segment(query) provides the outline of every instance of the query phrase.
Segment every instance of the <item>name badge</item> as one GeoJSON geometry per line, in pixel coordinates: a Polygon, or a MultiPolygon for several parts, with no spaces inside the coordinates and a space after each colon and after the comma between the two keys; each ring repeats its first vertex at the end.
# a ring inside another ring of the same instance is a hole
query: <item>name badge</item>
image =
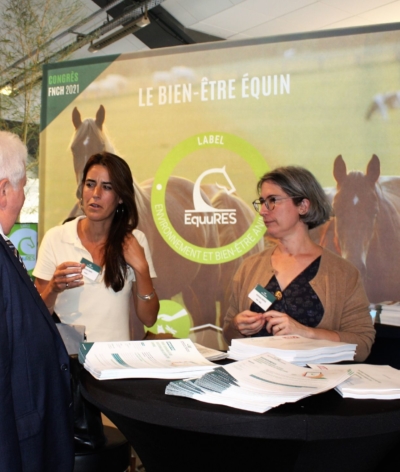
{"type": "Polygon", "coordinates": [[[82,258],[80,262],[86,265],[84,269],[82,270],[82,274],[87,278],[92,281],[96,280],[101,271],[101,267],[88,260],[84,258],[82,258]]]}
{"type": "Polygon", "coordinates": [[[259,284],[249,293],[248,297],[265,311],[267,311],[267,310],[276,299],[276,297],[270,292],[260,285],[259,284]]]}

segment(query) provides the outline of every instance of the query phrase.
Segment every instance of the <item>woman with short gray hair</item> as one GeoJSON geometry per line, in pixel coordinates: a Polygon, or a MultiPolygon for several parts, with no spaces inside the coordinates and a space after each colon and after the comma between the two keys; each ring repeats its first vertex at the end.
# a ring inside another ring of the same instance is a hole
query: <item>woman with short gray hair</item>
{"type": "Polygon", "coordinates": [[[326,194],[311,172],[301,167],[288,166],[278,168],[265,174],[257,184],[259,198],[253,202],[253,206],[263,219],[268,235],[274,240],[274,244],[262,252],[246,259],[235,275],[233,282],[230,306],[224,320],[224,336],[228,343],[234,338],[253,336],[287,335],[296,334],[312,339],[323,339],[357,344],[355,361],[365,360],[369,353],[375,336],[375,332],[369,312],[369,303],[358,271],[352,264],[315,243],[310,237],[309,230],[327,222],[332,214],[332,209],[326,194]],[[275,300],[267,311],[249,298],[249,293],[259,284],[274,295],[275,300]]]}

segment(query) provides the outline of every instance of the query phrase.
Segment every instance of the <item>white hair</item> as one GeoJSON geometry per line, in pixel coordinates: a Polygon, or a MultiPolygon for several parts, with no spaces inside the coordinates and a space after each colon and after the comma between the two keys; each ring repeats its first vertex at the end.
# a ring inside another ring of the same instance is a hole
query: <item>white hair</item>
{"type": "Polygon", "coordinates": [[[27,149],[20,139],[17,135],[7,131],[0,131],[0,180],[6,178],[10,181],[11,185],[16,189],[21,179],[25,177],[27,156],[27,149]]]}

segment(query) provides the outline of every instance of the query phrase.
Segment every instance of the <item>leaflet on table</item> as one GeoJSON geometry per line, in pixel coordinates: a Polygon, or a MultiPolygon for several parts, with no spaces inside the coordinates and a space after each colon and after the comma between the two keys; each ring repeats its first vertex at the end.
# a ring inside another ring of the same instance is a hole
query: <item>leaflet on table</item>
{"type": "Polygon", "coordinates": [[[166,393],[171,395],[184,396],[208,403],[215,403],[256,412],[264,412],[271,408],[287,402],[294,402],[308,395],[320,393],[335,387],[349,377],[353,373],[349,367],[346,371],[332,371],[323,372],[318,369],[311,369],[297,366],[287,362],[269,353],[265,353],[255,357],[220,367],[195,380],[172,382],[167,386],[166,393]]]}
{"type": "Polygon", "coordinates": [[[217,366],[203,357],[197,350],[190,339],[172,339],[170,340],[158,340],[111,342],[82,343],[79,358],[86,368],[96,379],[137,378],[158,378],[177,379],[187,377],[197,377],[213,369],[217,366]]]}
{"type": "Polygon", "coordinates": [[[228,354],[224,352],[209,348],[197,343],[193,343],[201,355],[205,357],[207,359],[211,361],[215,361],[220,360],[227,358],[228,354]]]}
{"type": "Polygon", "coordinates": [[[378,323],[395,326],[400,326],[400,301],[386,301],[377,304],[373,306],[376,310],[375,322],[378,323]]]}
{"type": "MultiPolygon", "coordinates": [[[[336,389],[344,398],[394,399],[400,399],[400,371],[389,366],[381,366],[365,364],[354,364],[351,367],[354,372],[353,376],[337,386],[336,389]]],[[[322,373],[343,370],[346,366],[330,365],[319,365],[309,364],[311,368],[321,370],[322,373]]]]}
{"type": "Polygon", "coordinates": [[[400,302],[398,301],[386,301],[375,304],[376,308],[380,308],[385,310],[392,311],[399,313],[400,313],[400,302]]]}
{"type": "Polygon", "coordinates": [[[241,385],[245,385],[247,389],[262,392],[267,391],[270,393],[295,395],[301,392],[305,394],[309,394],[318,393],[327,390],[336,386],[351,374],[350,368],[347,372],[331,372],[321,375],[321,371],[314,371],[313,369],[296,366],[270,353],[266,353],[261,355],[225,366],[224,369],[241,385]]]}
{"type": "Polygon", "coordinates": [[[321,364],[339,363],[345,361],[352,361],[354,358],[354,351],[353,350],[349,351],[345,351],[336,353],[328,354],[308,354],[304,356],[300,355],[300,354],[292,360],[287,359],[279,354],[276,355],[279,357],[281,357],[288,361],[297,365],[304,366],[308,365],[312,362],[317,362],[321,364]]]}
{"type": "Polygon", "coordinates": [[[325,340],[315,340],[296,335],[286,335],[282,336],[275,336],[233,339],[227,355],[230,359],[241,360],[266,352],[270,352],[287,361],[302,364],[312,361],[320,363],[325,362],[337,362],[354,359],[356,344],[350,344],[342,342],[336,342],[325,340]]]}

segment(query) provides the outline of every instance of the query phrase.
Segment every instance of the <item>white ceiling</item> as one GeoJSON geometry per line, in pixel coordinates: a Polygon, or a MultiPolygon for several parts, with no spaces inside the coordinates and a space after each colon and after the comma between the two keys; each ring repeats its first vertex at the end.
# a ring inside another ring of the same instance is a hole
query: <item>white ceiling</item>
{"type": "MultiPolygon", "coordinates": [[[[400,0],[165,0],[161,6],[186,27],[229,40],[322,30],[386,23],[400,22],[400,0]]],[[[149,48],[134,36],[131,35],[97,53],[103,55],[139,51],[149,48]]],[[[99,8],[90,0],[81,0],[88,15],[99,8]]],[[[73,59],[90,56],[92,55],[84,48],[73,55],[73,59]]],[[[105,13],[98,21],[104,21],[106,17],[105,13]]]]}
{"type": "Polygon", "coordinates": [[[170,14],[187,27],[227,39],[233,39],[250,38],[327,29],[348,27],[400,21],[400,1],[379,0],[232,0],[166,0],[162,5],[170,14]]]}

